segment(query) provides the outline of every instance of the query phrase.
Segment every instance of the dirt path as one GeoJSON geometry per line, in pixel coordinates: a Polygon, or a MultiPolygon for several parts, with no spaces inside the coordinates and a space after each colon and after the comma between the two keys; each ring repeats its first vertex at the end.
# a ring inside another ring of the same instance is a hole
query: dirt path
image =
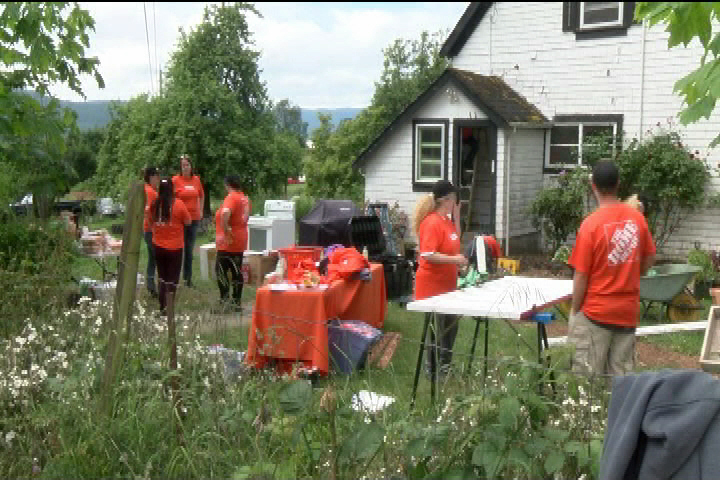
{"type": "MultiPolygon", "coordinates": [[[[667,349],[658,346],[648,342],[638,340],[636,344],[636,359],[637,367],[642,368],[671,368],[694,369],[700,369],[699,357],[689,356],[667,349]]],[[[567,324],[561,323],[555,323],[547,326],[548,338],[566,336],[568,328],[567,324]]]]}

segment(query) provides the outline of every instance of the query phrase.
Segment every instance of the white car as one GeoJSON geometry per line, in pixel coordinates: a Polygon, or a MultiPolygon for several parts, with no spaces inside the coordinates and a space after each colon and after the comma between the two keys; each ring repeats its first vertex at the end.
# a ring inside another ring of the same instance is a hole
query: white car
{"type": "Polygon", "coordinates": [[[113,199],[108,197],[104,197],[99,199],[97,203],[97,209],[98,213],[104,216],[115,216],[119,214],[124,213],[124,206],[120,203],[116,203],[113,199]]]}

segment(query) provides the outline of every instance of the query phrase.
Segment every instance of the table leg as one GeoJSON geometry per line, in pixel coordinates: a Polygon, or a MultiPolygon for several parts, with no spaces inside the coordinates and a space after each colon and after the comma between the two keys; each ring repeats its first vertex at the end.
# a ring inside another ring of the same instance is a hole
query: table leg
{"type": "Polygon", "coordinates": [[[432,314],[429,313],[425,314],[423,331],[422,333],[415,374],[410,406],[411,410],[414,406],[419,379],[420,372],[425,345],[425,339],[432,314]]]}
{"type": "Polygon", "coordinates": [[[466,372],[466,377],[470,373],[472,365],[474,359],[474,355],[476,347],[477,335],[478,337],[481,318],[479,317],[474,317],[476,324],[469,359],[466,372]]]}
{"type": "MultiPolygon", "coordinates": [[[[551,367],[551,360],[549,354],[547,354],[547,363],[549,370],[550,379],[551,385],[551,389],[554,397],[556,393],[556,389],[554,372],[551,367]]],[[[542,324],[542,337],[544,345],[544,348],[547,352],[549,349],[549,343],[547,334],[547,330],[544,324],[542,324]]]]}
{"type": "Polygon", "coordinates": [[[487,378],[488,362],[489,338],[489,319],[484,317],[485,327],[484,350],[484,357],[483,380],[483,389],[485,386],[487,378]]]}

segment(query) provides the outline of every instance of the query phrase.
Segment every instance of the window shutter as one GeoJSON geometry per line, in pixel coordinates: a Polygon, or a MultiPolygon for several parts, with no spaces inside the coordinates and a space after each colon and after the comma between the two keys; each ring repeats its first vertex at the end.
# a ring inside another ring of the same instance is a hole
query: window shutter
{"type": "Polygon", "coordinates": [[[624,7],[623,16],[623,26],[627,28],[634,24],[640,24],[643,23],[639,21],[637,22],[634,21],[634,14],[636,2],[624,2],[623,7],[624,7]]]}
{"type": "Polygon", "coordinates": [[[563,2],[563,23],[562,32],[575,32],[579,27],[579,14],[580,10],[579,6],[579,2],[563,2]]]}

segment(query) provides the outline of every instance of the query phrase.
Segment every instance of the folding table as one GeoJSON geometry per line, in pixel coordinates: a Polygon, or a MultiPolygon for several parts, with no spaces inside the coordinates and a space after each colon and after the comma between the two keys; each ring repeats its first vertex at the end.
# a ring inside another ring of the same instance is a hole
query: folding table
{"type": "MultiPolygon", "coordinates": [[[[538,360],[542,365],[542,349],[548,347],[548,343],[545,323],[535,318],[536,313],[558,303],[568,300],[572,294],[572,280],[524,277],[520,276],[507,276],[478,285],[413,302],[407,304],[407,310],[428,313],[425,317],[413,386],[411,405],[414,405],[425,345],[425,339],[430,321],[435,319],[435,314],[449,314],[474,317],[476,324],[468,366],[469,371],[473,360],[480,322],[485,322],[484,374],[487,375],[489,319],[502,319],[508,321],[533,321],[537,322],[538,348],[538,360]]],[[[432,371],[431,396],[434,401],[437,372],[432,371]]]]}

